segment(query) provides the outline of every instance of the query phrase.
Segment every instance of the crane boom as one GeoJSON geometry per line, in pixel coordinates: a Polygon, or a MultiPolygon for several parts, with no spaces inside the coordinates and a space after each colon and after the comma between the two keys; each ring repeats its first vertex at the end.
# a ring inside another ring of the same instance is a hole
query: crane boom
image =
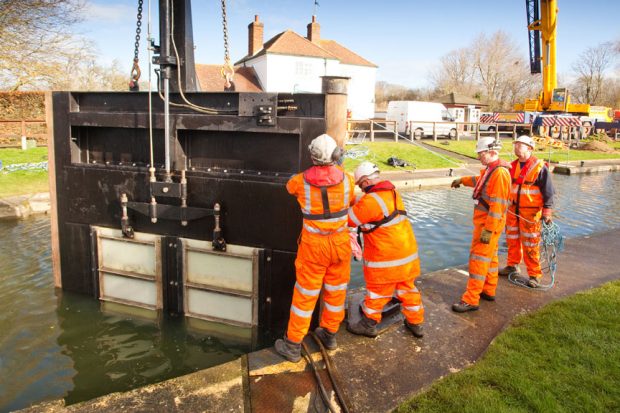
{"type": "Polygon", "coordinates": [[[532,74],[542,73],[542,89],[538,99],[527,99],[524,104],[515,105],[516,110],[553,112],[557,113],[588,114],[590,110],[590,104],[571,104],[569,92],[564,88],[557,88],[557,73],[556,50],[558,5],[556,0],[526,0],[527,19],[529,34],[530,58],[530,70],[532,74]]]}

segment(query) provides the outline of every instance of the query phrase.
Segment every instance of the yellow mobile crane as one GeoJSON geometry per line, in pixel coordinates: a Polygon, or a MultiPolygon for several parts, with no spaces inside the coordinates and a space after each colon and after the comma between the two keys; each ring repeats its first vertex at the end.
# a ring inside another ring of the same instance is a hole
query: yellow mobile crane
{"type": "Polygon", "coordinates": [[[590,104],[583,104],[571,103],[567,88],[557,88],[556,57],[557,18],[558,11],[557,0],[526,0],[529,36],[530,60],[531,74],[537,74],[542,72],[543,82],[543,87],[537,99],[527,99],[524,104],[516,104],[514,109],[521,111],[567,113],[577,115],[590,115],[590,104]]]}

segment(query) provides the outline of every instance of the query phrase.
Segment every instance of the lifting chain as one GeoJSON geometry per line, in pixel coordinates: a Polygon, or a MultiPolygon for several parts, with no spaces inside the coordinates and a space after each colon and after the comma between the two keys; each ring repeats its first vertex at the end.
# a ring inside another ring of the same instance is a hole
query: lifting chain
{"type": "Polygon", "coordinates": [[[225,0],[221,0],[222,18],[223,29],[224,49],[224,64],[221,69],[221,74],[225,81],[225,91],[231,88],[234,75],[234,68],[230,60],[229,52],[228,37],[227,17],[226,12],[226,4],[225,0]]]}
{"type": "Polygon", "coordinates": [[[136,29],[135,41],[134,46],[134,55],[133,64],[130,75],[129,88],[130,91],[139,91],[139,80],[141,75],[141,71],[139,65],[139,47],[141,35],[142,16],[143,6],[143,0],[138,0],[138,7],[136,29]]]}

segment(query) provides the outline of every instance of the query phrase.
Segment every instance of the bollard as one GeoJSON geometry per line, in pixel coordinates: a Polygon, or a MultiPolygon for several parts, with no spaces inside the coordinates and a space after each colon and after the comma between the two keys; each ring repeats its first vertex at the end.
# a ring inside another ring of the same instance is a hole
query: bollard
{"type": "Polygon", "coordinates": [[[325,96],[326,133],[333,137],[341,148],[345,146],[347,135],[347,101],[349,77],[331,76],[322,76],[322,92],[325,96]]]}

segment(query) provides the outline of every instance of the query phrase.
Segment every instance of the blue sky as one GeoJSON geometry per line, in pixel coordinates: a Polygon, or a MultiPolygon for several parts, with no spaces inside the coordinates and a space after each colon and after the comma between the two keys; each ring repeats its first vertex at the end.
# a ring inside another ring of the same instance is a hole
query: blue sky
{"type": "MultiPolygon", "coordinates": [[[[525,0],[443,0],[439,1],[403,0],[382,1],[358,0],[318,0],[317,19],[321,26],[321,37],[336,41],[379,66],[376,79],[412,87],[424,87],[429,85],[428,72],[438,64],[439,58],[454,49],[466,46],[480,33],[490,34],[502,29],[515,40],[526,60],[528,55],[525,0]]],[[[586,48],[603,42],[620,40],[620,26],[617,19],[620,14],[620,0],[558,0],[559,5],[557,50],[559,79],[566,79],[571,71],[571,65],[586,48]]],[[[286,29],[291,29],[304,36],[314,10],[314,0],[227,0],[227,11],[231,60],[236,61],[247,54],[247,26],[257,13],[265,28],[265,40],[286,29]]],[[[128,72],[133,54],[137,0],[87,0],[86,21],[79,27],[83,34],[94,42],[99,52],[99,62],[106,65],[116,58],[128,72]]],[[[196,63],[222,64],[224,54],[220,0],[194,0],[192,4],[196,63]]],[[[148,0],[144,0],[143,34],[141,48],[141,64],[143,68],[147,65],[146,51],[147,11],[148,0]]],[[[157,0],[152,0],[152,30],[158,42],[157,0]]],[[[620,69],[616,66],[613,70],[617,73],[620,69]]]]}

